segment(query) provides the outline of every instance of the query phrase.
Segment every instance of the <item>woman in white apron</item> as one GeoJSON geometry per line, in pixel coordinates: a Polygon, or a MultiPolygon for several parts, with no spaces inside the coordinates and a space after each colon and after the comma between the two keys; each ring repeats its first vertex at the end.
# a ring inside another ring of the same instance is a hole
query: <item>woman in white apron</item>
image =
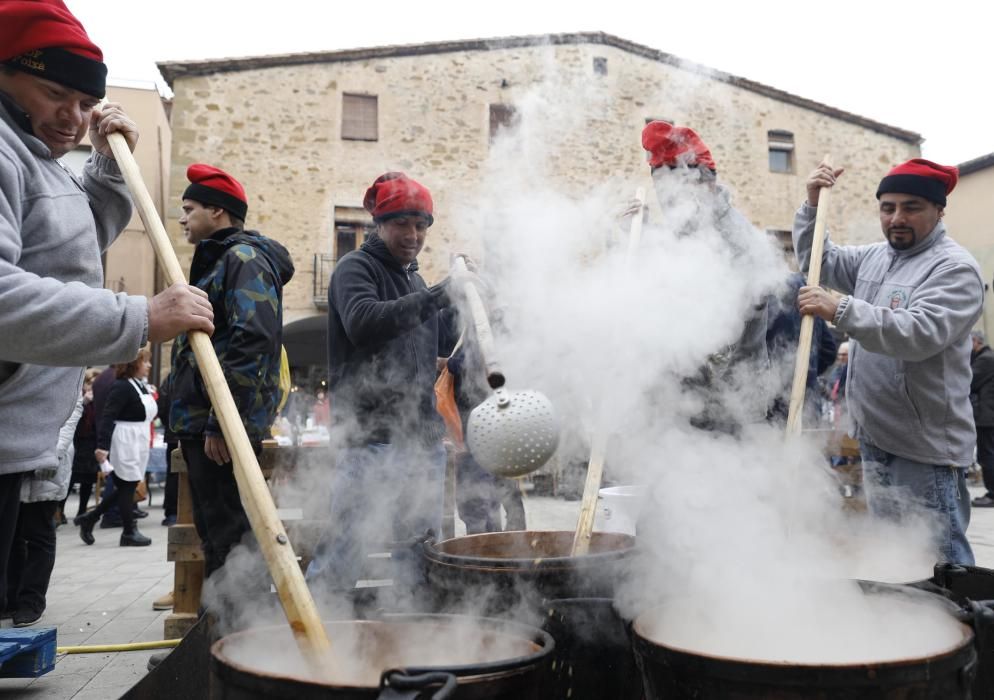
{"type": "Polygon", "coordinates": [[[156,401],[145,383],[150,367],[148,349],[143,349],[135,360],[129,363],[115,366],[117,379],[110,389],[102,414],[98,419],[98,436],[95,454],[97,461],[105,472],[109,470],[116,489],[116,499],[105,499],[93,510],[73,520],[80,528],[80,536],[86,544],[94,544],[93,530],[96,523],[106,510],[117,504],[123,524],[123,532],[120,539],[120,546],[148,546],[152,541],[137,530],[134,512],[134,496],[138,483],[144,479],[150,450],[151,432],[150,424],[157,414],[156,401]]]}

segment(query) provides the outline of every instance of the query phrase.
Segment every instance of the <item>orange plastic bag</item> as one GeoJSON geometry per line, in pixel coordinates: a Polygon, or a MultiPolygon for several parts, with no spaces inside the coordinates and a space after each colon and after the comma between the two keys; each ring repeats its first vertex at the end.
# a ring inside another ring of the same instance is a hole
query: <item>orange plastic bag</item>
{"type": "Polygon", "coordinates": [[[436,399],[436,408],[446,426],[447,431],[450,438],[458,449],[462,449],[464,445],[464,439],[461,418],[456,404],[454,392],[454,376],[448,371],[447,367],[443,367],[434,387],[436,399]]]}

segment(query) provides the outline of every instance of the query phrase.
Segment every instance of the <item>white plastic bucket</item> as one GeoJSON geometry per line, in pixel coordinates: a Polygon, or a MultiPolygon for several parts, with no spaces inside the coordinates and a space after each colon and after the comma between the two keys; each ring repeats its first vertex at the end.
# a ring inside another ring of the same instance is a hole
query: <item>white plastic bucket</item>
{"type": "Polygon", "coordinates": [[[644,500],[644,486],[627,485],[603,488],[599,490],[598,516],[596,529],[600,531],[626,533],[624,534],[636,535],[636,525],[644,500]]]}

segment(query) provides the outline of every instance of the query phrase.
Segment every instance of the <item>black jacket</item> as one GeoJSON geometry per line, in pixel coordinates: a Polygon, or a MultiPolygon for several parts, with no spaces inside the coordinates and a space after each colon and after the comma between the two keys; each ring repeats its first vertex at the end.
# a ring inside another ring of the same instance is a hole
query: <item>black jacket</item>
{"type": "Polygon", "coordinates": [[[329,382],[333,431],[349,445],[358,446],[372,442],[393,443],[417,439],[427,445],[437,443],[444,433],[443,424],[435,408],[434,386],[437,358],[440,354],[439,310],[450,305],[446,281],[429,289],[417,270],[416,262],[405,268],[390,254],[384,242],[374,234],[359,249],[345,256],[337,263],[329,284],[328,328],[329,382]]]}
{"type": "Polygon", "coordinates": [[[973,409],[975,425],[979,427],[994,427],[994,353],[989,346],[983,345],[978,352],[971,352],[971,368],[973,373],[970,391],[970,398],[973,409]]]}

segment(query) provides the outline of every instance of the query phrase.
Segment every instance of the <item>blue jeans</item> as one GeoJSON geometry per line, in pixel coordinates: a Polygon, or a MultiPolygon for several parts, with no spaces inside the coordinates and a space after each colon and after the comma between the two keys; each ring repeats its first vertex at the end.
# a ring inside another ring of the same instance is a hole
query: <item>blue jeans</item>
{"type": "MultiPolygon", "coordinates": [[[[335,591],[350,591],[362,576],[363,563],[369,553],[383,550],[385,545],[408,542],[432,529],[437,534],[441,532],[446,456],[445,448],[439,443],[433,447],[372,443],[362,447],[344,448],[338,453],[331,491],[331,527],[318,544],[306,574],[308,580],[323,582],[335,591]]],[[[416,573],[413,566],[400,563],[395,579],[395,586],[413,586],[416,573]]]]}
{"type": "Polygon", "coordinates": [[[861,439],[860,450],[863,463],[864,486],[869,509],[872,515],[899,521],[911,514],[925,509],[933,514],[935,523],[934,534],[941,561],[972,566],[976,562],[966,534],[970,519],[970,498],[965,479],[965,469],[948,465],[938,465],[916,462],[887,452],[861,439]]]}

